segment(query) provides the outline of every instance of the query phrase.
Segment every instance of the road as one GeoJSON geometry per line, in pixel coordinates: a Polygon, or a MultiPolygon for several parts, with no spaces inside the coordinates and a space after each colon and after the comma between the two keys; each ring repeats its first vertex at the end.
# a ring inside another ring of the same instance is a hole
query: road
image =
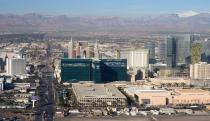
{"type": "Polygon", "coordinates": [[[51,64],[52,61],[51,56],[51,50],[50,46],[48,46],[46,60],[46,67],[44,69],[44,73],[42,77],[41,76],[40,89],[40,94],[39,107],[37,109],[37,115],[35,115],[35,121],[53,121],[54,107],[55,100],[54,95],[55,97],[55,91],[53,81],[53,76],[51,64]]]}
{"type": "Polygon", "coordinates": [[[170,115],[165,115],[155,116],[155,118],[151,118],[150,116],[144,116],[138,115],[140,116],[136,115],[138,116],[124,116],[108,117],[72,117],[58,118],[54,120],[57,121],[209,121],[210,117],[209,115],[203,116],[192,116],[188,115],[180,116],[174,115],[168,116],[170,115]]]}

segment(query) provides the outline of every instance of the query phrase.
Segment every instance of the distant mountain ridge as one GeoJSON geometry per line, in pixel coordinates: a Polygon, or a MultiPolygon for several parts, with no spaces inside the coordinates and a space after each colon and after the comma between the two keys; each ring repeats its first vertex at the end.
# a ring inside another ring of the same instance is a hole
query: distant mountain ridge
{"type": "Polygon", "coordinates": [[[96,16],[97,17],[92,16],[76,17],[69,17],[65,15],[56,16],[44,15],[34,13],[22,15],[6,14],[0,14],[0,32],[46,32],[63,31],[86,32],[102,32],[123,31],[130,32],[134,31],[139,32],[206,32],[210,32],[210,13],[197,13],[190,11],[192,12],[181,14],[166,14],[151,16],[145,16],[133,18],[126,17],[104,16],[106,17],[96,16]]]}

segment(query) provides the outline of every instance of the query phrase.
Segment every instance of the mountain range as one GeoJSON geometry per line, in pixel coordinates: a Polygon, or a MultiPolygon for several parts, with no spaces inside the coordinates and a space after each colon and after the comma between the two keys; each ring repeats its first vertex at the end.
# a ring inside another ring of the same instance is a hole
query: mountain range
{"type": "Polygon", "coordinates": [[[191,11],[186,12],[178,14],[169,14],[155,15],[136,17],[127,17],[105,16],[85,16],[71,17],[64,15],[55,16],[45,15],[34,13],[26,14],[22,15],[8,14],[0,14],[0,32],[7,32],[11,33],[20,32],[57,32],[61,31],[74,32],[119,32],[123,31],[128,32],[198,32],[202,33],[203,32],[207,33],[210,32],[210,13],[199,13],[191,11]]]}

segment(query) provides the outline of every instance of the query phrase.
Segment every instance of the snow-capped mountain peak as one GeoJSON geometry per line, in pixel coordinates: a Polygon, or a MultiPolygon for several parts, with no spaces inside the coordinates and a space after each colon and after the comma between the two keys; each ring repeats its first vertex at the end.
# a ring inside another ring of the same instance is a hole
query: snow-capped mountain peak
{"type": "Polygon", "coordinates": [[[178,14],[179,17],[185,17],[183,18],[194,16],[200,14],[200,13],[193,11],[187,11],[179,13],[178,14]]]}

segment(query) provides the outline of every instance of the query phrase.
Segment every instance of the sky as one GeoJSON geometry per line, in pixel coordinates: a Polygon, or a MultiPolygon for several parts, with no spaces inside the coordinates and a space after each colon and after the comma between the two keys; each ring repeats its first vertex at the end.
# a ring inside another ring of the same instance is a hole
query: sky
{"type": "Polygon", "coordinates": [[[50,15],[59,15],[80,16],[139,16],[151,14],[177,13],[190,10],[200,12],[210,12],[210,0],[0,0],[0,13],[3,14],[11,13],[12,14],[17,14],[36,13],[50,15]]]}

